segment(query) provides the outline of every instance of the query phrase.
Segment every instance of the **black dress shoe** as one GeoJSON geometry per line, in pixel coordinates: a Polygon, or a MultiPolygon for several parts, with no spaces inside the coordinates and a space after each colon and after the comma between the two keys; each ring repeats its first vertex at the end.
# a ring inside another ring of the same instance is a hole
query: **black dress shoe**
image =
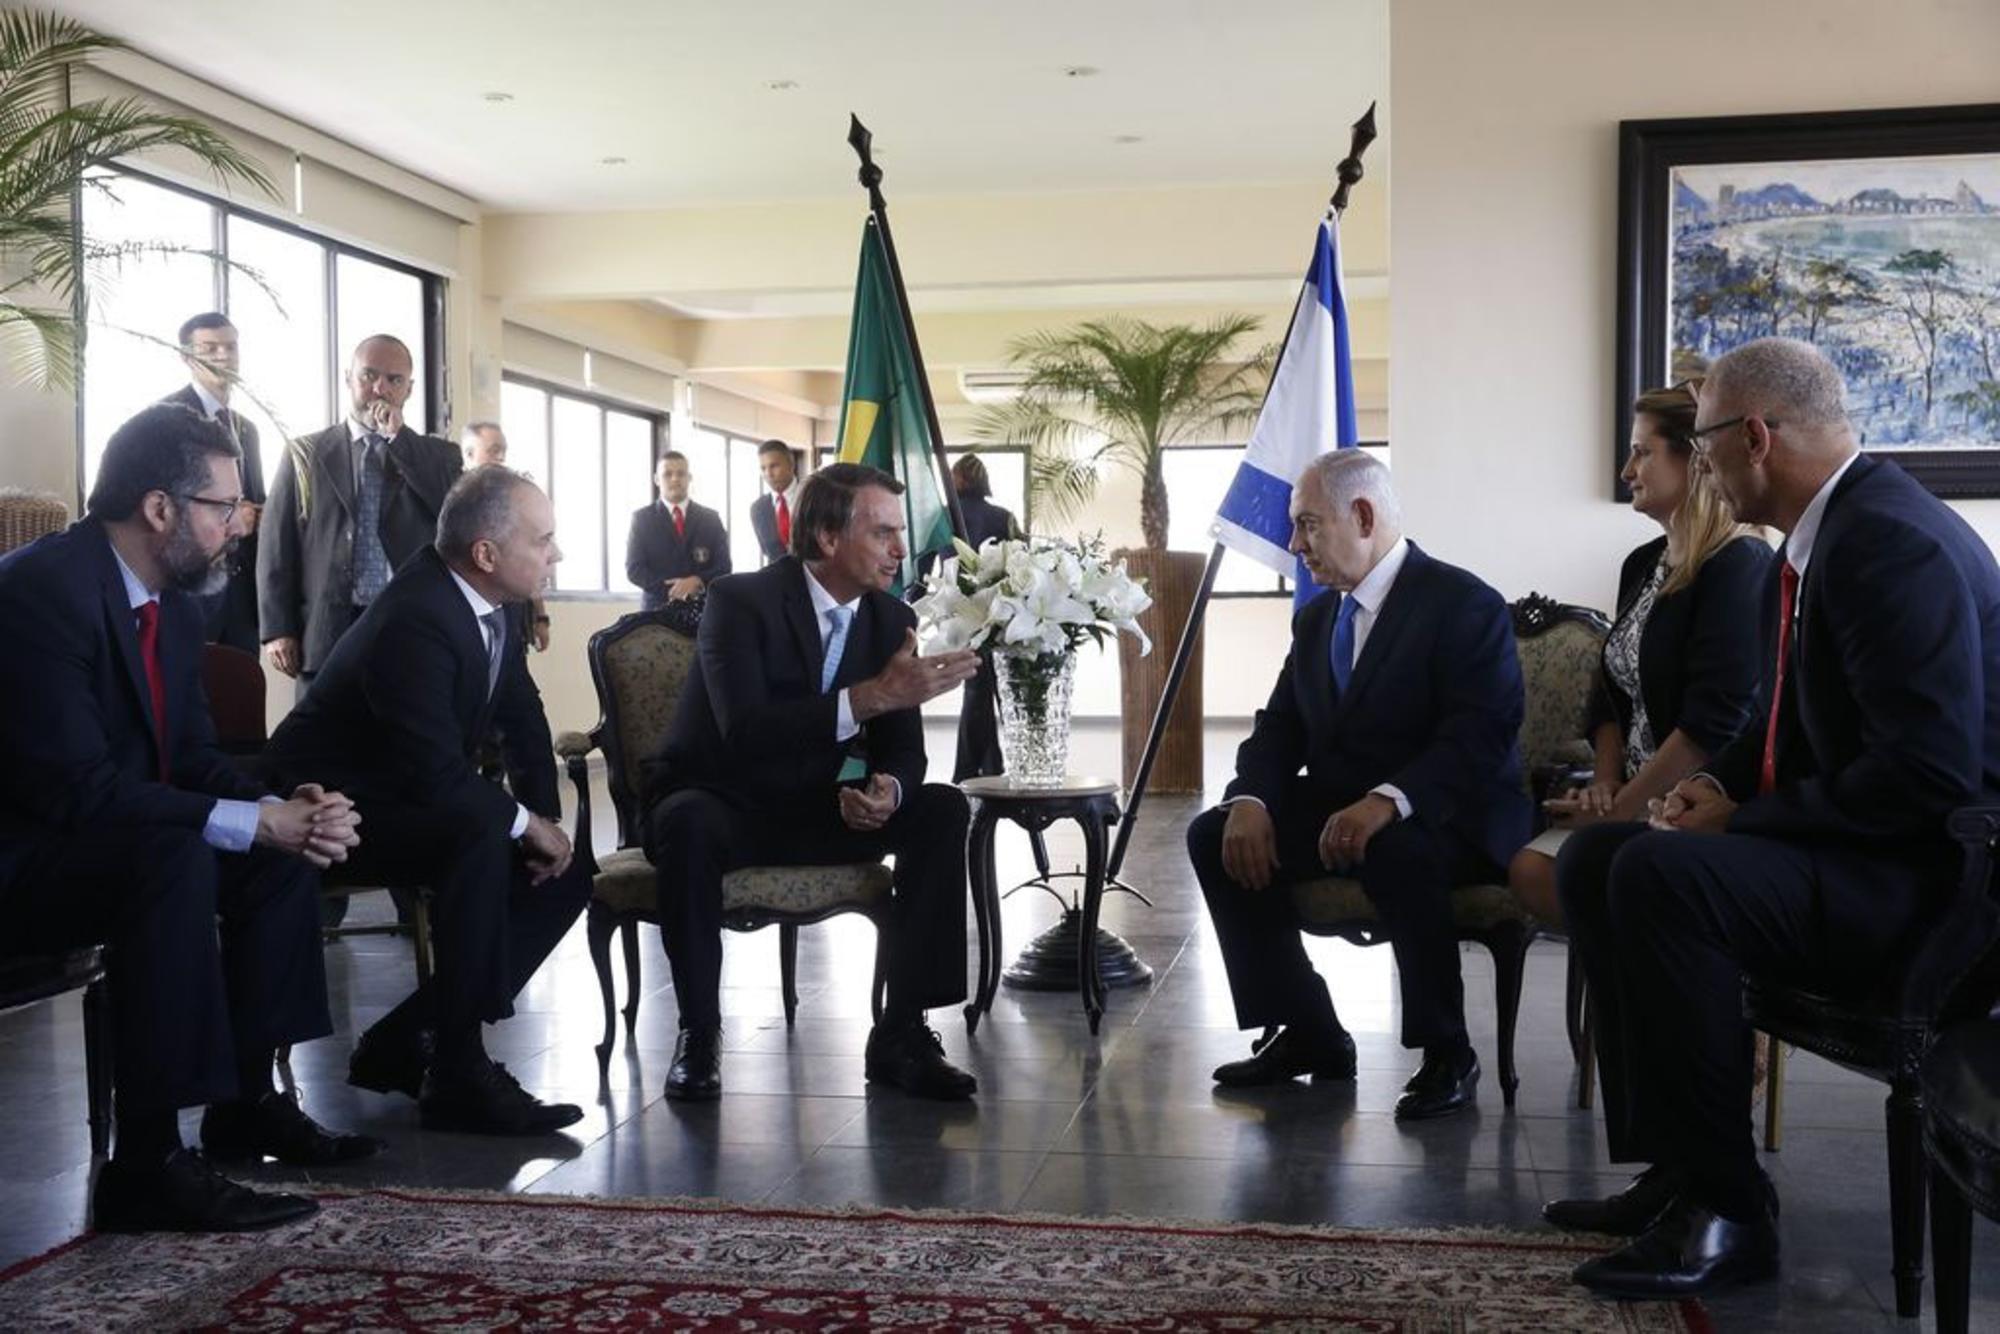
{"type": "Polygon", "coordinates": [[[552,1133],[582,1119],[582,1109],[570,1103],[544,1104],[526,1092],[501,1064],[484,1058],[465,1069],[448,1071],[436,1064],[425,1078],[419,1102],[421,1124],[425,1129],[502,1136],[534,1136],[552,1133]]]}
{"type": "Polygon", "coordinates": [[[315,1200],[301,1195],[253,1191],[226,1178],[199,1154],[182,1147],[154,1167],[137,1167],[117,1158],[102,1166],[93,1193],[92,1225],[96,1231],[113,1233],[254,1231],[277,1227],[315,1214],[319,1206],[315,1200]]]}
{"type": "Polygon", "coordinates": [[[254,1162],[268,1156],[293,1167],[330,1167],[371,1157],[386,1147],[381,1140],[365,1135],[331,1131],[315,1122],[299,1105],[295,1097],[268,1090],[253,1101],[213,1105],[205,1112],[200,1129],[204,1153],[217,1162],[254,1162]]]}
{"type": "Polygon", "coordinates": [[[1284,1083],[1303,1075],[1332,1080],[1353,1079],[1356,1072],[1356,1054],[1352,1036],[1342,1030],[1334,1042],[1317,1041],[1307,1038],[1297,1028],[1287,1027],[1254,1051],[1251,1057],[1217,1066],[1211,1074],[1214,1082],[1225,1087],[1249,1087],[1284,1083]]]}
{"type": "Polygon", "coordinates": [[[1636,1238],[1650,1230],[1675,1205],[1684,1182],[1681,1173],[1656,1165],[1639,1174],[1626,1188],[1604,1199],[1562,1199],[1546,1203],[1541,1213],[1547,1222],[1566,1230],[1636,1238]]]}
{"type": "Polygon", "coordinates": [[[1476,1054],[1468,1047],[1462,1053],[1448,1056],[1427,1054],[1419,1069],[1407,1084],[1394,1109],[1395,1119],[1403,1121],[1429,1119],[1452,1114],[1474,1105],[1480,1067],[1476,1054]]]}
{"type": "Polygon", "coordinates": [[[894,1086],[915,1097],[943,1100],[969,1099],[977,1090],[976,1077],[952,1065],[945,1057],[940,1036],[922,1022],[896,1027],[877,1024],[869,1034],[865,1057],[866,1079],[894,1086]]]}
{"type": "Polygon", "coordinates": [[[382,1093],[398,1092],[414,1099],[420,1096],[423,1080],[435,1053],[435,1031],[426,1027],[397,1033],[384,1031],[380,1024],[362,1033],[350,1058],[348,1082],[354,1086],[382,1093]]]}
{"type": "Polygon", "coordinates": [[[1618,1251],[1582,1263],[1574,1272],[1575,1281],[1600,1294],[1625,1299],[1662,1299],[1700,1295],[1731,1284],[1770,1278],[1778,1269],[1779,1243],[1774,1219],[1764,1211],[1748,1222],[1732,1221],[1684,1198],[1651,1229],[1618,1251]]]}
{"type": "Polygon", "coordinates": [[[667,1076],[664,1090],[666,1098],[682,1101],[706,1101],[718,1098],[722,1090],[720,1076],[720,1026],[708,1026],[694,1029],[681,1029],[677,1037],[674,1057],[667,1076]]]}

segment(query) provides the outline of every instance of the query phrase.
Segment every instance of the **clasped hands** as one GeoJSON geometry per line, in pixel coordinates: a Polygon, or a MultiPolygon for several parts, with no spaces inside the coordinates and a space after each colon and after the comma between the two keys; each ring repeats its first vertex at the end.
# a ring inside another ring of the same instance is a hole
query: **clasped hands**
{"type": "MultiPolygon", "coordinates": [[[[1223,835],[1222,858],[1225,872],[1238,883],[1256,892],[1268,888],[1279,864],[1275,827],[1268,810],[1259,801],[1239,800],[1231,804],[1223,835]]],[[[1320,862],[1329,871],[1347,871],[1359,866],[1373,837],[1398,817],[1398,809],[1391,799],[1375,792],[1333,813],[1324,824],[1317,843],[1320,862]]]]}
{"type": "Polygon", "coordinates": [[[338,792],[326,792],[319,784],[299,785],[288,800],[263,802],[259,806],[255,844],[299,856],[321,870],[346,860],[349,850],[359,844],[358,826],[362,821],[351,800],[338,792]]]}
{"type": "Polygon", "coordinates": [[[1697,774],[1681,781],[1663,797],[1648,802],[1648,823],[1654,830],[1711,833],[1725,832],[1731,815],[1737,807],[1715,780],[1704,774],[1697,774]]]}

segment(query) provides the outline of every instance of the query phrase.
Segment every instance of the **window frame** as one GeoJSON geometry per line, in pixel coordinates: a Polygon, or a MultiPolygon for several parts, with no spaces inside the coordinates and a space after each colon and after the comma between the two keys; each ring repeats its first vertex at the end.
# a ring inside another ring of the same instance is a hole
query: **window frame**
{"type": "MultiPolygon", "coordinates": [[[[539,375],[503,368],[501,381],[543,393],[544,430],[549,450],[548,476],[539,479],[554,506],[561,481],[554,427],[554,406],[557,395],[590,405],[598,410],[599,500],[605,526],[601,556],[600,589],[562,589],[552,585],[542,593],[544,600],[562,602],[613,602],[638,600],[641,594],[635,589],[616,589],[611,586],[613,570],[622,573],[623,564],[613,564],[612,543],[621,539],[626,530],[610,512],[610,460],[605,411],[613,411],[647,420],[651,436],[646,485],[650,494],[660,455],[668,446],[671,412],[594,390],[577,389],[539,375]]],[[[577,557],[565,551],[564,564],[577,557]]]]}
{"type": "MultiPolygon", "coordinates": [[[[342,255],[416,277],[421,285],[424,346],[420,356],[426,418],[434,435],[448,427],[444,387],[446,278],[442,275],[319,232],[278,215],[259,211],[131,165],[121,164],[103,171],[202,202],[211,210],[210,246],[214,310],[230,315],[228,221],[232,215],[321,246],[326,309],[324,349],[328,399],[323,416],[313,429],[344,418],[340,389],[343,379],[343,350],[338,347],[338,257],[342,255]]],[[[93,478],[87,476],[88,456],[85,386],[89,372],[87,342],[85,355],[78,361],[75,386],[77,423],[75,453],[79,513],[93,478]]],[[[78,185],[71,212],[77,236],[83,238],[83,191],[91,187],[78,185]]]]}

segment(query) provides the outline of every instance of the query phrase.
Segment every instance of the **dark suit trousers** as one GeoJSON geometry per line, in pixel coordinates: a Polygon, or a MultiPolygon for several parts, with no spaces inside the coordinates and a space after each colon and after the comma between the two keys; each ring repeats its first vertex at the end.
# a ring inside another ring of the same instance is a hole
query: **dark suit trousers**
{"type": "MultiPolygon", "coordinates": [[[[1327,819],[1359,795],[1330,795],[1299,777],[1273,812],[1281,865],[1272,885],[1260,893],[1237,884],[1223,869],[1221,849],[1228,808],[1216,807],[1202,813],[1189,825],[1188,848],[1224,958],[1240,1028],[1291,1025],[1323,1032],[1339,1027],[1326,987],[1308,958],[1286,885],[1331,874],[1321,865],[1316,844],[1327,819]]],[[[1466,1042],[1458,948],[1451,918],[1450,891],[1455,884],[1494,873],[1487,860],[1455,833],[1414,817],[1387,825],[1372,838],[1361,866],[1352,872],[1375,907],[1397,960],[1402,1002],[1402,1042],[1406,1047],[1455,1046],[1466,1042]]]]}
{"type": "Polygon", "coordinates": [[[854,831],[842,824],[831,787],[821,809],[773,811],[748,808],[706,789],[682,789],[658,801],[648,819],[646,852],[658,869],[659,908],[682,1024],[692,1029],[720,1023],[719,992],[722,955],[722,876],[744,866],[801,866],[873,861],[892,854],[896,857],[894,894],[880,947],[887,954],[886,1018],[909,1019],[930,1008],[959,1003],[966,998],[966,837],[969,815],[965,796],[949,785],[927,784],[906,795],[897,813],[877,832],[854,831]]]}
{"type": "Polygon", "coordinates": [[[1742,1014],[1742,977],[1747,973],[1842,994],[1866,993],[1900,955],[1912,929],[1920,924],[1934,892],[1911,866],[1837,845],[1815,845],[1744,835],[1650,831],[1641,824],[1615,824],[1581,829],[1561,849],[1556,871],[1566,919],[1590,984],[1611,1160],[1660,1163],[1687,1171],[1696,1197],[1711,1208],[1740,1217],[1762,1207],[1751,1121],[1752,1034],[1742,1014]]]}
{"type": "Polygon", "coordinates": [[[0,892],[12,939],[22,948],[50,950],[102,942],[107,948],[114,1044],[114,1076],[120,1115],[149,1114],[230,1099],[238,1090],[236,1054],[308,1041],[331,1033],[318,914],[318,873],[305,861],[260,848],[244,854],[218,853],[188,828],[107,828],[84,835],[38,839],[12,884],[0,892]]]}
{"type": "Polygon", "coordinates": [[[430,982],[418,988],[381,1022],[394,1032],[418,1025],[456,1034],[513,1015],[512,1000],[577,919],[590,899],[590,879],[581,863],[573,862],[565,875],[535,886],[507,833],[488,810],[462,814],[448,809],[356,800],[362,841],[348,862],[328,873],[340,884],[429,889],[430,893],[434,971],[430,982]]]}
{"type": "Polygon", "coordinates": [[[975,676],[964,682],[958,730],[953,782],[959,782],[971,777],[1002,773],[1005,767],[999,737],[997,685],[995,669],[990,655],[982,655],[975,676]]]}

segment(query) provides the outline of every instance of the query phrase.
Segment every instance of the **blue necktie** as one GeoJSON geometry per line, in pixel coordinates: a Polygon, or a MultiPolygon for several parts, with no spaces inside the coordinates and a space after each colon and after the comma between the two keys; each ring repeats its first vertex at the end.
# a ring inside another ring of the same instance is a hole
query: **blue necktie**
{"type": "Polygon", "coordinates": [[[821,688],[823,693],[830,690],[837,674],[854,609],[844,606],[836,606],[825,612],[833,627],[824,647],[821,688]]]}
{"type": "Polygon", "coordinates": [[[1344,694],[1351,678],[1355,654],[1355,635],[1354,620],[1358,605],[1353,595],[1343,596],[1338,608],[1332,634],[1330,653],[1332,673],[1339,691],[1344,694]]]}
{"type": "Polygon", "coordinates": [[[389,560],[380,537],[380,523],[384,484],[384,470],[382,458],[382,437],[371,433],[362,438],[363,451],[352,552],[354,603],[365,606],[378,597],[390,578],[389,560]]]}

